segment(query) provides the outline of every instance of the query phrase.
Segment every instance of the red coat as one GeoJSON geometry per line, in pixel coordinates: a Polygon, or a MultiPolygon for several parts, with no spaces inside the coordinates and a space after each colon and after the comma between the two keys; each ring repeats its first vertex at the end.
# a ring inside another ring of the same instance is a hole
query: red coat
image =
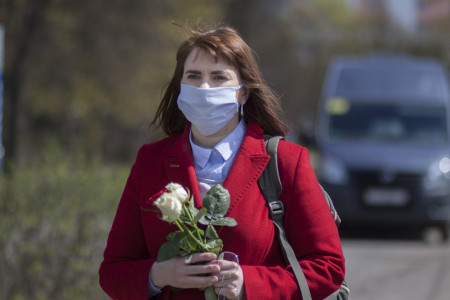
{"type": "MultiPolygon", "coordinates": [[[[149,271],[167,234],[178,228],[159,219],[156,213],[145,211],[141,207],[155,209],[148,199],[170,182],[176,182],[188,188],[193,194],[198,208],[201,204],[187,128],[184,133],[166,138],[155,143],[145,145],[140,149],[126,185],[111,229],[100,270],[100,285],[113,299],[148,299],[148,285],[149,271]]],[[[289,268],[285,267],[279,242],[272,222],[268,215],[266,201],[260,191],[257,180],[270,158],[266,153],[262,131],[256,124],[250,123],[234,163],[223,185],[232,196],[228,215],[236,219],[238,226],[220,228],[218,232],[224,243],[224,249],[238,253],[244,276],[244,282],[248,300],[279,299],[301,299],[295,279],[289,268]]],[[[344,277],[344,259],[337,229],[310,164],[308,151],[303,147],[284,141],[279,141],[278,160],[283,189],[281,197],[285,206],[284,224],[287,236],[299,260],[308,282],[313,299],[323,299],[339,287],[344,277]]],[[[172,292],[165,287],[159,299],[204,299],[203,292],[193,289],[172,292]]]]}

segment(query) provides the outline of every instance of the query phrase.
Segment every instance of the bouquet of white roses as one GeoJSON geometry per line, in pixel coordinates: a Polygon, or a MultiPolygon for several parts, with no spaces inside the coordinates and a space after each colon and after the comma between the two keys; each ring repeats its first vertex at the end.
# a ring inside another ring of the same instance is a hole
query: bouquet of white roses
{"type": "Polygon", "coordinates": [[[203,200],[203,206],[200,210],[195,207],[189,191],[186,191],[181,185],[174,183],[170,183],[165,187],[166,191],[159,195],[159,198],[154,201],[154,205],[158,207],[162,214],[162,219],[170,223],[174,223],[179,229],[179,231],[172,232],[166,237],[168,241],[160,247],[157,258],[158,261],[164,261],[172,258],[178,255],[182,256],[186,256],[196,252],[213,252],[217,254],[223,249],[223,241],[220,239],[214,226],[236,226],[237,222],[233,218],[225,217],[230,205],[230,196],[227,190],[219,184],[215,185],[208,191],[203,200]],[[199,227],[200,224],[205,226],[199,227]]]}

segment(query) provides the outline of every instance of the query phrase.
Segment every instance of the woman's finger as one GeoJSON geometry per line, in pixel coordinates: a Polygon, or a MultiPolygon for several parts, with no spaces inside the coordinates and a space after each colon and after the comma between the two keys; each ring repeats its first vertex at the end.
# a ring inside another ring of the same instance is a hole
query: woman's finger
{"type": "Polygon", "coordinates": [[[243,281],[244,281],[242,269],[238,267],[237,271],[225,271],[221,270],[219,277],[219,281],[213,285],[216,293],[224,296],[229,299],[238,299],[239,295],[240,295],[243,288],[243,281]]]}
{"type": "Polygon", "coordinates": [[[184,265],[185,264],[196,264],[204,262],[208,262],[215,261],[217,257],[216,254],[210,252],[207,252],[203,253],[194,253],[183,258],[184,265]]]}
{"type": "Polygon", "coordinates": [[[225,296],[228,299],[237,299],[239,295],[239,289],[232,285],[223,285],[225,286],[215,287],[215,291],[217,295],[225,296]]]}
{"type": "Polygon", "coordinates": [[[218,260],[217,263],[220,267],[221,270],[237,270],[239,265],[239,264],[235,263],[237,262],[222,260],[218,260]]]}

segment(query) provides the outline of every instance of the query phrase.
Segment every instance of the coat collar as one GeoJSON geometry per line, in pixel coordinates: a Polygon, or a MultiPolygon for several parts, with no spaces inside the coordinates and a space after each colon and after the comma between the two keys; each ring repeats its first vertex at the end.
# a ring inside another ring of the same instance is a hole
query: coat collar
{"type": "MultiPolygon", "coordinates": [[[[271,157],[267,154],[265,148],[262,129],[255,122],[249,122],[246,133],[243,140],[232,167],[223,185],[227,188],[231,196],[230,213],[237,203],[242,200],[250,188],[257,180],[271,157]]],[[[189,188],[194,197],[195,204],[198,208],[202,206],[195,170],[192,151],[189,141],[190,126],[187,126],[183,133],[176,138],[172,147],[166,152],[164,166],[167,177],[171,180],[189,188]]]]}

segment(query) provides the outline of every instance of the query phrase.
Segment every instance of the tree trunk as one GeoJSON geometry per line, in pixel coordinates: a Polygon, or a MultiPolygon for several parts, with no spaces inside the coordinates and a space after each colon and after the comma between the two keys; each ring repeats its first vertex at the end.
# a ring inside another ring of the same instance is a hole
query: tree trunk
{"type": "Polygon", "coordinates": [[[8,1],[0,3],[2,13],[0,17],[5,26],[5,64],[4,77],[3,144],[5,148],[5,155],[4,160],[6,173],[10,170],[11,164],[15,161],[17,149],[18,123],[20,111],[21,93],[26,70],[27,59],[33,47],[34,37],[43,21],[45,10],[51,0],[28,0],[20,3],[13,1],[8,1]],[[20,17],[20,21],[15,19],[20,17]]]}

